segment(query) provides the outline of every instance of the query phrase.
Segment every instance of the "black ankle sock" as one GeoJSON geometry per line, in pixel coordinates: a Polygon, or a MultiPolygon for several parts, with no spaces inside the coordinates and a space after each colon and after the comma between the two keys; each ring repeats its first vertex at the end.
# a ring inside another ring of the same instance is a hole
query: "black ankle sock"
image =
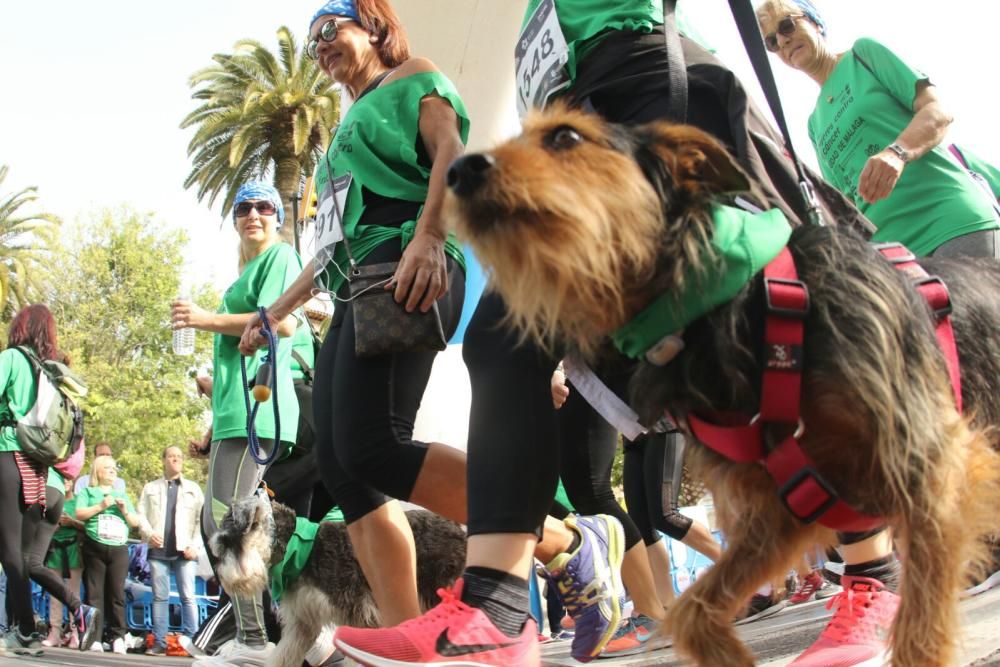
{"type": "Polygon", "coordinates": [[[863,563],[845,565],[844,576],[858,576],[872,578],[882,583],[889,591],[896,592],[899,584],[900,564],[894,553],[888,556],[863,563]]]}
{"type": "Polygon", "coordinates": [[[468,567],[463,575],[462,601],[470,606],[481,609],[499,630],[508,637],[517,637],[522,631],[527,620],[530,603],[528,580],[505,572],[483,567],[468,567]]]}

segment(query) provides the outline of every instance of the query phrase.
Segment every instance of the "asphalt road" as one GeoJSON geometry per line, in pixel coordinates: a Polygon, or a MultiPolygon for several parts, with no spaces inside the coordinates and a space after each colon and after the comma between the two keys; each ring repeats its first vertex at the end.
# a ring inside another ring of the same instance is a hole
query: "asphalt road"
{"type": "MultiPolygon", "coordinates": [[[[737,627],[739,634],[757,656],[760,667],[782,667],[790,662],[815,639],[825,625],[830,613],[825,609],[825,600],[787,608],[772,617],[737,627]]],[[[960,664],[967,667],[1000,666],[1000,588],[966,601],[962,604],[964,636],[960,664]]],[[[85,653],[60,649],[48,649],[41,657],[22,657],[0,654],[0,667],[18,667],[59,665],[78,667],[133,667],[157,665],[187,667],[193,661],[183,658],[155,658],[138,655],[121,656],[104,653],[85,653]]],[[[590,662],[593,667],[642,667],[655,665],[665,667],[684,664],[669,648],[638,655],[590,662]]],[[[569,642],[559,642],[543,645],[543,659],[546,667],[576,666],[581,664],[569,657],[569,642]]]]}

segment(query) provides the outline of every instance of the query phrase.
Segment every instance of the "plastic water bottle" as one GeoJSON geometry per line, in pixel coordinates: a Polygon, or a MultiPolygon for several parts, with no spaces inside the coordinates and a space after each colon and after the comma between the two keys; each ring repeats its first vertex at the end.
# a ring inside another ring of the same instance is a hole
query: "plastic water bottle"
{"type": "MultiPolygon", "coordinates": [[[[187,327],[173,330],[172,339],[172,349],[174,354],[179,355],[193,355],[195,346],[195,332],[193,328],[187,327]]],[[[190,300],[187,295],[182,295],[177,298],[183,300],[190,300]]]]}

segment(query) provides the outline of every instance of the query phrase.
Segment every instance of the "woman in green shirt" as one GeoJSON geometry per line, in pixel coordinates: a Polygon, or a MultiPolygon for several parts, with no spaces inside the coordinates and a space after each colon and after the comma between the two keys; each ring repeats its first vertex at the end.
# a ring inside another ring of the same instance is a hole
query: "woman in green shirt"
{"type": "MultiPolygon", "coordinates": [[[[447,166],[463,152],[469,126],[466,110],[453,84],[428,59],[410,56],[405,31],[387,0],[332,0],[321,7],[311,19],[307,49],[326,75],[340,83],[354,102],[344,115],[316,175],[320,212],[341,209],[351,251],[361,265],[398,261],[398,268],[386,289],[393,289],[395,300],[408,311],[427,311],[437,302],[446,338],[457,328],[464,295],[464,256],[441,216],[447,166]]],[[[272,324],[286,317],[312,297],[315,273],[324,277],[325,287],[338,296],[333,320],[317,360],[313,395],[317,459],[324,484],[343,511],[353,545],[386,625],[392,625],[419,614],[412,534],[397,499],[410,500],[460,523],[465,519],[465,454],[440,443],[423,443],[413,440],[413,425],[436,352],[406,352],[361,358],[355,354],[354,312],[345,275],[349,269],[344,245],[321,235],[315,261],[267,310],[272,324]]],[[[241,349],[249,353],[261,345],[256,317],[244,334],[241,349]]],[[[324,219],[339,229],[335,215],[324,219]]]]}
{"type": "MultiPolygon", "coordinates": [[[[107,623],[114,653],[125,654],[124,638],[126,627],[124,603],[124,587],[129,561],[127,545],[129,528],[142,528],[144,523],[126,492],[113,488],[118,473],[115,461],[111,456],[98,456],[92,464],[90,486],[84,488],[76,499],[75,518],[84,523],[83,557],[88,604],[98,609],[108,609],[110,613],[107,623]]],[[[147,525],[145,532],[150,532],[147,525]]]]}
{"type": "MultiPolygon", "coordinates": [[[[240,275],[226,291],[217,313],[211,313],[188,301],[176,300],[172,308],[173,328],[189,327],[214,333],[213,373],[211,394],[213,422],[199,453],[210,453],[209,468],[202,519],[202,528],[207,545],[233,501],[253,494],[265,471],[250,455],[248,448],[247,415],[238,341],[246,324],[260,306],[268,305],[290,285],[302,269],[301,259],[291,246],[281,241],[279,231],[286,218],[279,194],[271,184],[251,180],[240,187],[234,199],[233,219],[240,239],[240,275]]],[[[291,343],[285,339],[278,347],[275,360],[276,396],[259,405],[255,425],[263,451],[270,452],[275,445],[288,449],[295,444],[299,411],[291,373],[291,343]],[[277,398],[281,432],[275,434],[274,407],[277,398]]],[[[262,598],[258,595],[253,601],[232,597],[237,623],[236,650],[248,660],[262,659],[270,650],[264,625],[262,598]]],[[[293,336],[297,326],[297,318],[291,312],[273,325],[280,336],[293,336]]],[[[246,360],[248,378],[253,378],[267,350],[261,350],[246,360]]],[[[214,555],[209,548],[208,553],[214,567],[214,555]]]]}
{"type": "Polygon", "coordinates": [[[16,348],[20,346],[28,348],[41,360],[63,359],[58,347],[55,321],[49,309],[40,303],[23,308],[10,323],[7,349],[0,353],[0,509],[0,562],[8,578],[7,599],[18,625],[7,636],[8,647],[37,648],[42,640],[35,632],[29,577],[33,578],[48,592],[70,608],[71,616],[85,642],[92,642],[97,635],[92,627],[99,624],[99,613],[92,607],[81,604],[76,591],[67,588],[59,577],[43,566],[43,561],[56,521],[62,512],[64,484],[60,475],[22,453],[13,423],[25,416],[35,404],[37,393],[37,379],[26,354],[16,348]]]}
{"type": "MultiPolygon", "coordinates": [[[[45,566],[64,582],[70,592],[78,593],[81,587],[83,566],[81,546],[83,523],[75,518],[76,498],[73,494],[72,483],[67,483],[65,487],[64,502],[57,520],[58,525],[50,540],[51,547],[45,560],[45,566]]],[[[63,644],[70,648],[80,648],[79,635],[74,623],[70,622],[70,630],[66,637],[62,637],[63,619],[63,604],[56,595],[50,599],[49,618],[49,635],[42,645],[58,647],[63,644]]],[[[59,474],[52,471],[49,478],[59,474]]],[[[73,618],[72,607],[69,618],[73,618]]]]}

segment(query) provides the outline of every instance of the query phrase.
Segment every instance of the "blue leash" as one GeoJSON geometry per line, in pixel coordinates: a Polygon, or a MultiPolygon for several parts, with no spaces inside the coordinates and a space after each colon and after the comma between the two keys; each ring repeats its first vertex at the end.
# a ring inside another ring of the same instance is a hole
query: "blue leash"
{"type": "Polygon", "coordinates": [[[246,357],[241,355],[241,367],[247,418],[248,449],[255,462],[265,467],[277,458],[280,450],[280,418],[277,387],[276,368],[278,337],[271,328],[264,307],[260,307],[258,312],[262,325],[262,332],[268,342],[268,352],[262,359],[257,371],[253,391],[255,401],[251,409],[250,394],[251,390],[247,377],[246,357]],[[260,403],[267,401],[272,395],[274,402],[274,413],[275,435],[272,450],[269,454],[263,456],[255,428],[255,419],[260,403]]]}

